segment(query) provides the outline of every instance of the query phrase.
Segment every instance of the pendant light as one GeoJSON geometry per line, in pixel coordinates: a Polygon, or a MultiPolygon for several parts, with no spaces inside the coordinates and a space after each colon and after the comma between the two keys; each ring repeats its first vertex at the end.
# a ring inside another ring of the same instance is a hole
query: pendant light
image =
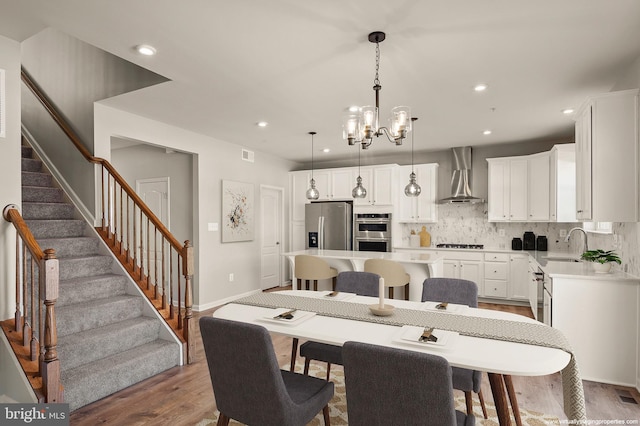
{"type": "Polygon", "coordinates": [[[360,150],[358,150],[358,176],[356,180],[357,184],[356,185],[352,191],[352,197],[355,198],[365,198],[367,194],[367,190],[363,187],[362,183],[362,179],[360,173],[360,150]]]}
{"type": "MultiPolygon", "coordinates": [[[[407,184],[404,190],[405,195],[409,197],[415,197],[419,196],[421,192],[421,188],[416,182],[416,176],[414,172],[414,160],[413,156],[414,152],[414,141],[413,143],[415,128],[411,135],[411,171],[409,179],[409,184],[407,184]]],[[[416,117],[412,117],[411,120],[413,122],[418,119],[416,117]]]]}
{"type": "Polygon", "coordinates": [[[311,175],[310,186],[306,193],[306,198],[310,200],[317,200],[319,197],[319,192],[315,185],[315,181],[313,177],[314,165],[314,143],[313,143],[315,132],[312,131],[308,133],[311,135],[311,175]]]}

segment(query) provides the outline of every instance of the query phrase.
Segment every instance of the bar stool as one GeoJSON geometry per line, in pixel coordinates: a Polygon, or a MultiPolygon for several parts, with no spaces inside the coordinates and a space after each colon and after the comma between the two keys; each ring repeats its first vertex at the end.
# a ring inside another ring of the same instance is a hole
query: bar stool
{"type": "Polygon", "coordinates": [[[302,280],[305,280],[305,284],[306,290],[309,290],[309,283],[312,279],[314,286],[313,290],[317,292],[317,286],[318,280],[328,279],[332,279],[332,289],[335,290],[336,278],[339,272],[334,268],[330,267],[328,263],[319,257],[308,255],[295,255],[295,276],[297,279],[297,284],[295,289],[301,289],[302,280]]]}
{"type": "Polygon", "coordinates": [[[365,261],[364,267],[364,271],[374,273],[380,275],[384,280],[385,287],[389,287],[389,298],[394,299],[394,287],[404,287],[405,296],[405,300],[409,300],[409,291],[410,275],[406,273],[402,265],[394,261],[382,259],[369,259],[365,261]]]}

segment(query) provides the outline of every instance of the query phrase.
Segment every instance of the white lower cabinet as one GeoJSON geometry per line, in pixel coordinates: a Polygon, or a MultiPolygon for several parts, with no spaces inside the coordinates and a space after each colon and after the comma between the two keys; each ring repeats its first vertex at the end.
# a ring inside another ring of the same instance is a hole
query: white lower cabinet
{"type": "Polygon", "coordinates": [[[479,295],[482,294],[483,280],[483,268],[482,253],[456,252],[444,252],[445,259],[443,261],[443,276],[447,278],[455,278],[464,279],[475,282],[478,286],[479,295]]]}
{"type": "Polygon", "coordinates": [[[484,297],[507,299],[509,295],[508,290],[508,265],[509,255],[505,253],[485,253],[484,258],[484,297]]]}
{"type": "Polygon", "coordinates": [[[396,249],[396,251],[403,252],[423,253],[427,252],[436,256],[443,255],[443,271],[442,276],[448,278],[458,278],[473,281],[478,285],[478,296],[487,299],[498,299],[506,301],[523,302],[529,301],[529,284],[531,277],[529,270],[529,255],[524,253],[492,252],[465,250],[467,251],[443,250],[416,250],[408,249],[396,249]]]}
{"type": "Polygon", "coordinates": [[[525,254],[511,254],[509,262],[509,298],[512,300],[516,300],[529,301],[529,255],[525,254]]]}

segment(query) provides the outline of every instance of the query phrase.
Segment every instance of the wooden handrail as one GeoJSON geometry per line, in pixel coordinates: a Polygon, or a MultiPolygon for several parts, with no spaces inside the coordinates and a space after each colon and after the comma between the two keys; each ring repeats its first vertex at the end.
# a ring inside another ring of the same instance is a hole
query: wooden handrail
{"type": "MultiPolygon", "coordinates": [[[[161,311],[166,309],[166,298],[168,293],[173,303],[173,276],[169,276],[169,282],[166,289],[164,249],[164,240],[178,255],[178,263],[183,265],[182,272],[184,279],[184,293],[181,298],[181,286],[179,276],[177,282],[178,299],[177,304],[178,314],[176,332],[182,328],[182,337],[186,343],[186,355],[187,363],[191,363],[195,358],[194,331],[194,322],[192,312],[193,295],[192,282],[194,271],[194,250],[189,241],[185,241],[184,245],[180,243],[110,163],[106,160],[92,155],[87,149],[78,135],[68,123],[46,95],[32,79],[23,67],[21,73],[22,80],[85,159],[91,163],[102,166],[101,175],[102,207],[102,225],[98,232],[108,245],[125,268],[151,301],[158,298],[158,261],[162,264],[162,280],[161,284],[163,301],[161,307],[155,306],[161,311]],[[162,236],[162,259],[154,257],[155,271],[150,270],[150,249],[151,223],[153,226],[154,240],[154,251],[157,252],[156,232],[162,236]],[[143,253],[143,215],[146,221],[147,251],[146,265],[141,254],[138,265],[136,258],[138,248],[143,253]],[[129,199],[133,205],[133,233],[124,225],[130,226],[129,199]],[[112,194],[112,181],[116,191],[120,190],[119,203],[119,213],[112,210],[118,203],[118,193],[112,194]],[[139,228],[139,241],[136,232],[136,208],[140,211],[139,228]],[[126,193],[126,217],[124,213],[124,201],[122,192],[126,193]],[[184,318],[181,314],[181,302],[184,302],[184,318]]],[[[171,303],[168,316],[162,313],[166,320],[174,320],[174,307],[171,303]]]]}
{"type": "Polygon", "coordinates": [[[35,259],[39,262],[44,259],[44,253],[37,242],[30,230],[24,221],[16,205],[11,204],[6,206],[3,211],[3,216],[5,220],[13,224],[17,232],[25,244],[27,248],[33,257],[35,259]]]}
{"type": "Polygon", "coordinates": [[[108,161],[102,158],[93,156],[86,148],[77,134],[67,123],[45,94],[31,78],[23,67],[21,70],[21,79],[41,103],[87,161],[96,164],[101,164],[114,178],[127,194],[151,221],[153,224],[176,250],[183,253],[183,246],[148,207],[138,195],[128,184],[125,180],[108,161]]]}

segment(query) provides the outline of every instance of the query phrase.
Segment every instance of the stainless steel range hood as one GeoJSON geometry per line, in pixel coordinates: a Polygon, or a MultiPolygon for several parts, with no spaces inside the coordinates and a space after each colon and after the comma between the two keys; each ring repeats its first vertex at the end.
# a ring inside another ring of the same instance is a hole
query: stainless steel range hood
{"type": "Polygon", "coordinates": [[[471,147],[458,147],[452,148],[453,159],[452,168],[453,168],[451,182],[451,196],[438,201],[439,204],[446,204],[463,203],[468,204],[483,203],[484,200],[473,196],[471,192],[470,182],[471,166],[471,147]]]}

